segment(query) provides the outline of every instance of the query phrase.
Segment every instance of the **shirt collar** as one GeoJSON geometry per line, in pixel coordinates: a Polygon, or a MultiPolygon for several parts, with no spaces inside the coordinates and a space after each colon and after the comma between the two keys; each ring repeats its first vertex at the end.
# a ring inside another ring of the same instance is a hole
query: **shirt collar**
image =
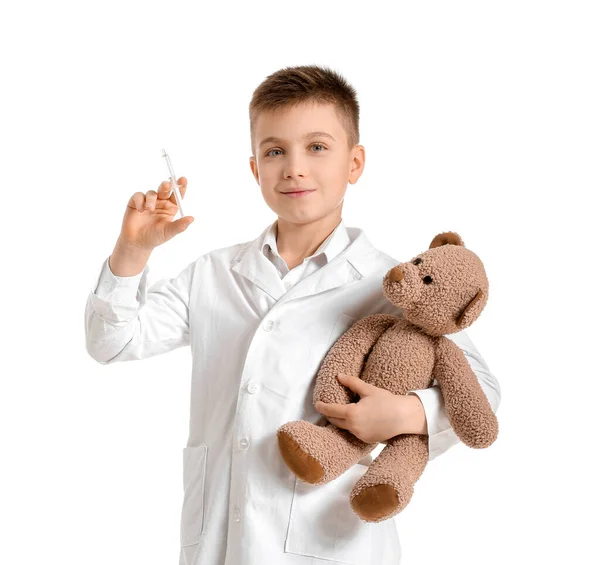
{"type": "MultiPolygon", "coordinates": [[[[331,261],[331,265],[337,265],[333,269],[333,273],[342,272],[351,272],[352,280],[356,280],[355,274],[360,278],[372,276],[379,276],[388,269],[398,264],[397,260],[375,248],[362,229],[355,227],[344,227],[350,241],[347,247],[331,261]]],[[[271,261],[263,253],[263,241],[271,226],[267,226],[259,236],[237,246],[237,252],[232,260],[232,270],[240,274],[256,284],[263,274],[265,261],[272,265],[271,261]]],[[[280,289],[280,281],[278,277],[276,289],[280,289]]],[[[323,270],[327,272],[328,263],[323,270]]]]}
{"type": "MultiPolygon", "coordinates": [[[[308,259],[316,257],[322,254],[326,255],[325,256],[328,263],[351,243],[343,220],[341,220],[337,227],[333,231],[321,244],[317,249],[308,259]]],[[[277,226],[277,219],[266,231],[260,244],[260,248],[267,258],[269,249],[279,257],[276,240],[277,226]]]]}

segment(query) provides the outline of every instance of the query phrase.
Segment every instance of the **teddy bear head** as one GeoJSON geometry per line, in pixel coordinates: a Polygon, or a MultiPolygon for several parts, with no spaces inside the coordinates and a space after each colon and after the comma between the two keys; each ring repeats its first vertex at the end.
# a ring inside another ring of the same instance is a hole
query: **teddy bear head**
{"type": "Polygon", "coordinates": [[[403,317],[429,335],[438,336],[458,332],[470,326],[478,317],[487,302],[489,285],[483,264],[477,255],[466,248],[460,236],[454,232],[444,232],[435,236],[430,245],[428,250],[416,256],[408,262],[399,264],[388,271],[383,280],[383,293],[390,302],[403,310],[403,317]]]}

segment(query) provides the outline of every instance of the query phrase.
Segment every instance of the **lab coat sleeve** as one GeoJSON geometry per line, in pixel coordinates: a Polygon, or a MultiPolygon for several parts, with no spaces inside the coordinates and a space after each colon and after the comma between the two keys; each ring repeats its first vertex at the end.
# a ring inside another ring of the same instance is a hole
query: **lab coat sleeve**
{"type": "MultiPolygon", "coordinates": [[[[450,424],[444,406],[444,402],[440,388],[436,383],[431,388],[412,391],[408,393],[418,395],[423,405],[427,422],[429,441],[429,457],[430,461],[438,456],[460,441],[450,424]]],[[[495,414],[500,402],[501,393],[499,383],[478,351],[464,330],[445,336],[455,342],[464,353],[469,364],[476,376],[495,414]]]]}
{"type": "Polygon", "coordinates": [[[190,344],[189,311],[190,289],[195,261],[191,263],[174,278],[163,278],[148,287],[148,264],[140,274],[128,277],[118,277],[111,272],[107,258],[93,288],[89,293],[85,309],[85,323],[86,349],[90,356],[101,364],[142,359],[167,352],[190,344]]]}

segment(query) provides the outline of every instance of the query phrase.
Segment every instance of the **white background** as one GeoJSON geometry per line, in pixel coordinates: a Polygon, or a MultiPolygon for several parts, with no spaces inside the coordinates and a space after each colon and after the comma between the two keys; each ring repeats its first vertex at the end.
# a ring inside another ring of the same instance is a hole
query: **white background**
{"type": "Polygon", "coordinates": [[[182,495],[181,450],[187,441],[191,360],[189,347],[143,361],[100,366],[86,354],[83,308],[103,263],[113,250],[127,201],[134,192],[155,189],[166,176],[161,148],[169,150],[177,174],[189,178],[184,210],[196,219],[190,229],[156,250],[150,260],[150,282],[175,274],[206,251],[254,239],[274,218],[251,174],[248,106],[253,91],[267,75],[285,66],[320,63],[341,72],[357,90],[361,109],[360,142],[366,149],[366,168],[358,184],[348,186],[343,216],[347,226],[360,226],[374,244],[401,262],[426,249],[435,233],[456,230],[486,264],[491,297],[481,317],[468,332],[501,384],[500,435],[494,446],[477,452],[459,444],[427,466],[409,506],[397,518],[404,555],[402,565],[600,562],[596,545],[598,521],[597,415],[600,372],[598,362],[598,209],[600,129],[600,20],[597,2],[564,1],[442,2],[239,2],[103,2],[15,2],[0,9],[2,213],[2,336],[0,418],[2,434],[0,563],[175,564],[182,495]]]}

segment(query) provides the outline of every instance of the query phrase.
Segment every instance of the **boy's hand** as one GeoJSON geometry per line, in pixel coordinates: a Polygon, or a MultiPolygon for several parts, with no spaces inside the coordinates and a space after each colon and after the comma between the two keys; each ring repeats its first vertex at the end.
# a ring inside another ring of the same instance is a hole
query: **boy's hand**
{"type": "Polygon", "coordinates": [[[315,406],[316,410],[326,416],[329,421],[338,427],[349,431],[359,439],[367,443],[381,443],[401,434],[412,433],[427,434],[426,420],[424,410],[420,400],[417,395],[396,395],[386,390],[370,384],[357,377],[338,375],[339,381],[344,385],[360,395],[360,399],[357,403],[345,404],[326,403],[318,401],[315,406]]]}
{"type": "MultiPolygon", "coordinates": [[[[173,217],[177,214],[178,208],[175,194],[171,192],[171,182],[164,181],[158,186],[158,191],[150,190],[145,194],[137,191],[129,200],[125,213],[119,238],[122,243],[132,247],[139,248],[149,251],[169,240],[186,229],[195,219],[190,216],[186,216],[173,222],[173,217]]],[[[187,181],[186,177],[180,177],[177,182],[180,187],[180,193],[183,200],[187,187],[187,181]]]]}

